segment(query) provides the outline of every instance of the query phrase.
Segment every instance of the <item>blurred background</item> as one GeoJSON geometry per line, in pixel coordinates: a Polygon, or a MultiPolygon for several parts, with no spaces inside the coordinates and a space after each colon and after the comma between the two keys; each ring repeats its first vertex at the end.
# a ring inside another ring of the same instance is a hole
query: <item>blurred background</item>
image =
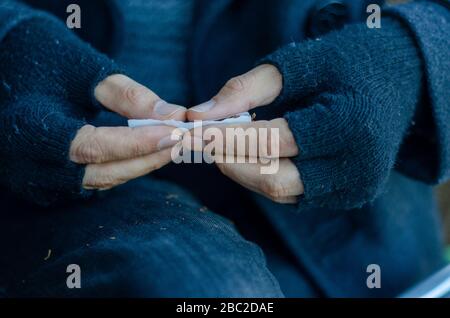
{"type": "Polygon", "coordinates": [[[437,188],[436,190],[439,203],[442,214],[445,237],[447,244],[447,258],[450,262],[450,182],[449,182],[437,188]]]}

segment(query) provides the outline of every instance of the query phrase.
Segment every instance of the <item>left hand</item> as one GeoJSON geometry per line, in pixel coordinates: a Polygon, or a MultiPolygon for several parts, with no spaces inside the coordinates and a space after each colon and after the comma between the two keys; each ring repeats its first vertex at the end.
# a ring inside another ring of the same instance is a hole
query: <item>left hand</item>
{"type": "MultiPolygon", "coordinates": [[[[276,202],[283,203],[296,203],[297,197],[303,193],[304,189],[298,170],[289,158],[298,155],[298,148],[286,120],[281,117],[270,121],[255,121],[247,124],[237,125],[221,125],[217,127],[225,132],[225,129],[231,127],[235,128],[239,127],[245,130],[253,126],[259,133],[259,128],[279,128],[279,170],[274,174],[261,174],[260,169],[263,165],[259,163],[216,163],[221,172],[243,186],[267,197],[276,202]]],[[[189,109],[187,113],[188,120],[212,120],[226,118],[242,112],[248,111],[254,108],[271,104],[280,93],[282,88],[282,77],[276,67],[266,64],[257,67],[245,74],[235,77],[228,81],[216,96],[210,101],[189,109]]],[[[271,149],[264,149],[264,153],[271,154],[271,149]]],[[[265,144],[268,148],[271,143],[269,139],[265,144]]],[[[203,136],[193,136],[203,140],[203,136]]],[[[225,147],[222,154],[226,155],[225,147]]],[[[221,150],[216,149],[216,154],[221,150]]]]}

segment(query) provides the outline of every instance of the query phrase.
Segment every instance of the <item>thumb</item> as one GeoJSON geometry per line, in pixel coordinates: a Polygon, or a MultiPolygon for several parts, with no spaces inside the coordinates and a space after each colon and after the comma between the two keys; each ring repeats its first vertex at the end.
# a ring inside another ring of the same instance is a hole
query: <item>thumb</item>
{"type": "Polygon", "coordinates": [[[191,108],[187,112],[187,117],[189,121],[200,120],[212,120],[221,119],[245,112],[257,107],[267,105],[274,101],[276,97],[280,94],[282,87],[282,77],[276,66],[265,64],[257,67],[246,73],[233,78],[229,80],[216,96],[209,101],[191,108]]]}

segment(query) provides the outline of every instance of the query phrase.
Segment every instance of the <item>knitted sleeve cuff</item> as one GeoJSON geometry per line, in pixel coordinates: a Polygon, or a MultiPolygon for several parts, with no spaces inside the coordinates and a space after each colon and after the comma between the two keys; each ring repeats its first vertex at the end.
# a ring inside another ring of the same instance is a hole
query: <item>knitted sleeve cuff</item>
{"type": "Polygon", "coordinates": [[[328,57],[333,54],[333,48],[325,43],[319,46],[316,42],[321,40],[309,40],[302,43],[292,43],[278,50],[258,61],[257,65],[266,64],[274,65],[278,69],[282,75],[283,84],[281,93],[272,104],[276,107],[285,104],[294,104],[301,101],[303,97],[326,81],[330,74],[327,72],[327,68],[323,66],[327,61],[328,57]]]}
{"type": "Polygon", "coordinates": [[[48,205],[63,200],[90,196],[90,192],[82,189],[82,181],[84,174],[84,166],[73,163],[69,159],[69,152],[71,143],[79,129],[86,124],[84,121],[68,116],[61,110],[70,106],[63,99],[51,99],[47,96],[34,94],[21,96],[20,100],[9,103],[0,113],[0,134],[1,138],[0,145],[0,158],[2,169],[1,182],[18,195],[32,202],[42,205],[48,205]]]}
{"type": "Polygon", "coordinates": [[[47,205],[73,198],[88,197],[92,192],[83,190],[81,185],[85,167],[71,162],[68,154],[71,143],[77,132],[86,123],[84,119],[93,115],[86,110],[96,111],[101,107],[95,100],[93,91],[99,81],[111,74],[120,73],[119,69],[112,60],[98,52],[80,39],[60,21],[44,12],[22,20],[9,30],[0,43],[0,66],[3,85],[0,85],[0,98],[3,102],[0,112],[0,183],[20,196],[40,205],[47,205]]]}
{"type": "Polygon", "coordinates": [[[81,108],[93,110],[98,110],[102,107],[96,100],[93,93],[98,83],[110,75],[123,72],[113,61],[80,39],[60,21],[49,15],[43,13],[38,17],[34,17],[23,21],[12,29],[5,37],[1,43],[1,48],[6,53],[2,55],[2,74],[5,80],[13,89],[12,94],[17,94],[33,92],[59,98],[64,98],[81,108]]]}
{"type": "Polygon", "coordinates": [[[383,21],[383,29],[372,30],[363,25],[350,25],[339,31],[331,33],[320,39],[289,45],[268,56],[260,62],[276,65],[283,77],[283,89],[272,108],[285,103],[291,110],[285,116],[299,148],[299,155],[294,159],[306,189],[299,206],[316,206],[347,209],[356,208],[374,200],[383,189],[395,164],[397,153],[411,123],[422,90],[422,65],[417,47],[407,29],[396,19],[388,18],[383,21]]]}
{"type": "Polygon", "coordinates": [[[321,207],[347,209],[359,207],[375,199],[382,189],[389,174],[389,170],[395,159],[394,143],[390,144],[387,136],[383,133],[377,134],[378,129],[383,129],[376,119],[365,113],[364,107],[370,103],[361,95],[355,100],[348,96],[330,94],[324,97],[323,104],[318,103],[313,106],[296,111],[287,113],[285,117],[287,121],[299,148],[299,156],[292,158],[299,171],[301,179],[304,185],[304,195],[300,196],[299,207],[321,207]],[[383,137],[389,142],[384,142],[383,137]]]}
{"type": "Polygon", "coordinates": [[[402,5],[390,7],[383,11],[385,16],[391,16],[401,20],[409,27],[420,49],[424,61],[427,95],[421,107],[424,113],[431,114],[429,122],[422,125],[419,121],[417,127],[423,127],[425,147],[417,146],[422,143],[416,138],[411,138],[409,143],[405,145],[405,152],[410,156],[402,159],[402,163],[399,167],[403,173],[416,179],[433,184],[445,182],[450,179],[450,110],[449,106],[450,94],[450,82],[449,78],[450,70],[450,0],[435,0],[433,1],[416,1],[402,5]],[[413,155],[419,151],[418,157],[413,155]]]}

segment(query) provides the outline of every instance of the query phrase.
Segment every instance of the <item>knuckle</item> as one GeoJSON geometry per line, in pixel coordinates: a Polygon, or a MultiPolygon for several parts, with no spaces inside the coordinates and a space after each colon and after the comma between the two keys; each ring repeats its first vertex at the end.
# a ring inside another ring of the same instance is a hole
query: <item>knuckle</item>
{"type": "Polygon", "coordinates": [[[124,137],[120,139],[120,147],[118,147],[117,152],[120,152],[123,156],[125,158],[131,158],[138,157],[144,154],[143,148],[146,147],[148,148],[148,140],[142,137],[138,136],[137,135],[134,139],[132,136],[134,135],[127,135],[131,137],[129,138],[124,137]]]}
{"type": "Polygon", "coordinates": [[[244,76],[236,76],[238,77],[234,77],[227,81],[226,85],[225,83],[225,88],[233,92],[240,92],[245,90],[247,86],[247,81],[244,76]]]}
{"type": "Polygon", "coordinates": [[[86,125],[81,128],[71,146],[70,153],[71,160],[77,163],[88,163],[95,162],[101,159],[102,150],[96,134],[97,128],[91,125],[86,125]]]}
{"type": "Polygon", "coordinates": [[[93,135],[91,140],[92,140],[85,148],[85,155],[87,159],[89,162],[98,163],[102,161],[104,157],[105,151],[104,151],[101,143],[98,139],[97,136],[93,135]]]}
{"type": "Polygon", "coordinates": [[[267,195],[273,200],[275,201],[287,196],[288,188],[287,190],[282,181],[275,177],[271,177],[266,179],[262,186],[262,191],[267,195]]]}
{"type": "Polygon", "coordinates": [[[131,84],[124,89],[123,94],[123,98],[127,101],[133,105],[140,105],[144,99],[144,98],[147,93],[147,89],[143,86],[135,84],[131,84]]]}
{"type": "Polygon", "coordinates": [[[138,142],[139,141],[131,141],[130,144],[130,153],[131,157],[137,157],[142,155],[143,154],[142,147],[143,144],[138,142]]]}
{"type": "Polygon", "coordinates": [[[101,142],[99,141],[98,136],[94,131],[89,137],[87,141],[82,148],[82,155],[86,162],[90,162],[95,163],[101,162],[103,158],[104,151],[102,148],[101,142]]]}

